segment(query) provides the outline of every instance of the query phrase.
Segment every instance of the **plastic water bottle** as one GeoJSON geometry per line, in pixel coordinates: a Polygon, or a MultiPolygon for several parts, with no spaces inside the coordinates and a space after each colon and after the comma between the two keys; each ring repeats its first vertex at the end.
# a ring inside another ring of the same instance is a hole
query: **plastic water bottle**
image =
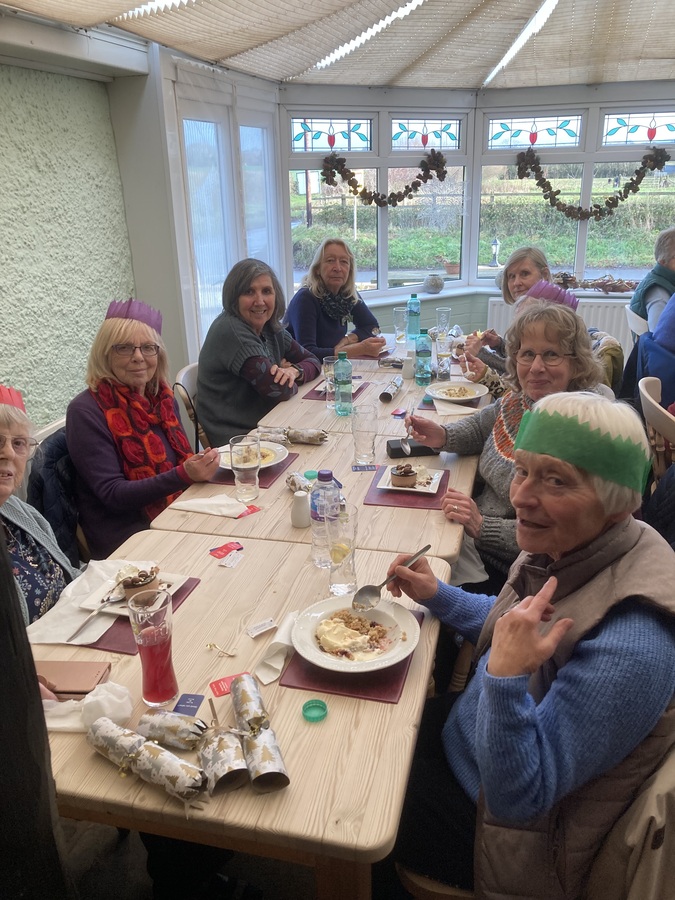
{"type": "Polygon", "coordinates": [[[338,416],[350,416],[352,412],[352,366],[350,362],[347,358],[346,352],[342,351],[338,353],[338,359],[334,366],[335,390],[335,411],[338,416]]]}
{"type": "Polygon", "coordinates": [[[416,341],[415,381],[417,385],[424,386],[430,385],[432,376],[431,361],[432,353],[430,340],[427,329],[422,329],[416,341]]]}
{"type": "Polygon", "coordinates": [[[336,516],[339,510],[339,489],[333,478],[332,470],[321,470],[318,474],[318,479],[314,486],[310,495],[310,507],[312,548],[311,552],[314,565],[321,568],[330,568],[331,564],[330,549],[326,523],[326,516],[336,516]]]}
{"type": "Polygon", "coordinates": [[[407,303],[407,339],[410,341],[415,341],[420,333],[420,302],[416,294],[412,293],[407,303]]]}

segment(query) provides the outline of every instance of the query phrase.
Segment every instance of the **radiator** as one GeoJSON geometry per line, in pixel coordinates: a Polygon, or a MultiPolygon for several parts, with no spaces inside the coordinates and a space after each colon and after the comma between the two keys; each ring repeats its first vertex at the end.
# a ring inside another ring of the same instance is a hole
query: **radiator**
{"type": "MultiPolygon", "coordinates": [[[[625,307],[630,301],[628,297],[624,300],[581,298],[576,313],[581,316],[588,327],[594,327],[615,337],[622,345],[626,360],[633,346],[631,333],[627,321],[625,307]]],[[[514,307],[505,304],[501,297],[489,298],[488,307],[487,327],[495,329],[502,336],[510,323],[514,307]]]]}

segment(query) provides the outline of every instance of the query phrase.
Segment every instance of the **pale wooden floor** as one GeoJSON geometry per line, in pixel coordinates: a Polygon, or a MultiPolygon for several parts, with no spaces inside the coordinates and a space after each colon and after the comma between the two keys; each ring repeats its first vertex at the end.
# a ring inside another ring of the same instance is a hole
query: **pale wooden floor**
{"type": "MultiPolygon", "coordinates": [[[[151,900],[152,894],[151,882],[145,871],[145,850],[137,833],[133,832],[121,839],[117,829],[107,826],[62,819],[68,867],[82,900],[151,900]]],[[[313,872],[307,868],[256,857],[237,855],[225,867],[226,874],[241,878],[264,891],[264,900],[314,900],[314,883],[313,872]]]]}

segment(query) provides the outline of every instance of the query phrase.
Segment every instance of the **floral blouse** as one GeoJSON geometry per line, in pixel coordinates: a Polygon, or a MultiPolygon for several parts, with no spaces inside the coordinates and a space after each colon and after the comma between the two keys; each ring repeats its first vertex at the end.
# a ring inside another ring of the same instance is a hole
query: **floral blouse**
{"type": "Polygon", "coordinates": [[[24,594],[28,607],[30,623],[34,622],[47,612],[58,600],[67,583],[62,567],[56,562],[47,549],[40,544],[21,527],[3,519],[2,523],[6,533],[7,547],[12,563],[12,573],[17,580],[24,594]]]}

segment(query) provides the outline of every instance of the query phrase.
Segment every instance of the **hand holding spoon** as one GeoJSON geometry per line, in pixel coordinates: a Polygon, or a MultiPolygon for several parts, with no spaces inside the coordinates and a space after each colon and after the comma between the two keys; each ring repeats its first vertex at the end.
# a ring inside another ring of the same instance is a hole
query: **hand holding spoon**
{"type": "MultiPolygon", "coordinates": [[[[378,604],[381,598],[381,591],[384,587],[395,579],[397,575],[390,575],[384,582],[379,585],[366,585],[358,589],[353,597],[352,604],[352,609],[365,610],[372,608],[378,604]]],[[[400,565],[408,567],[425,555],[431,549],[431,545],[428,544],[400,565]]]]}

